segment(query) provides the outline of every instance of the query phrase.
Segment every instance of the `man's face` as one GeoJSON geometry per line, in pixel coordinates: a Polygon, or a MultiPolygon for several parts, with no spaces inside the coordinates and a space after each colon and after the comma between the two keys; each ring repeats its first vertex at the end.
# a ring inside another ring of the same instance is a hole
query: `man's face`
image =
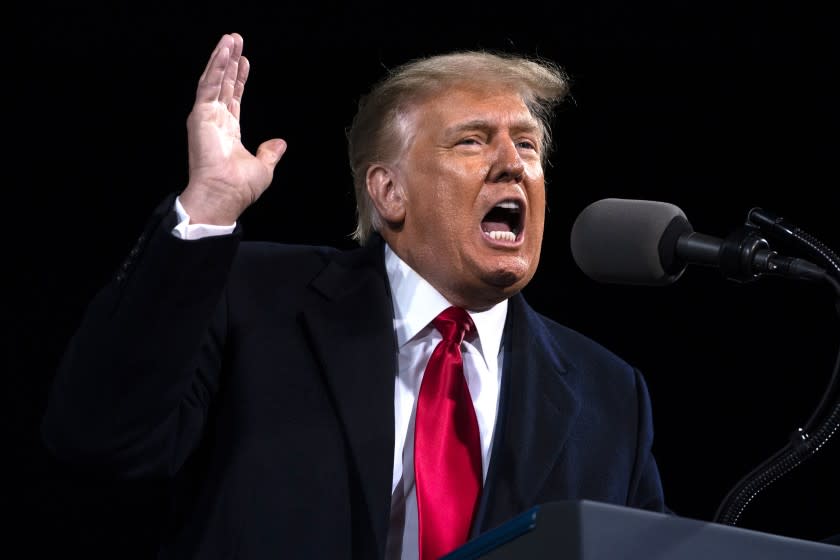
{"type": "Polygon", "coordinates": [[[517,93],[501,87],[463,85],[450,88],[420,103],[409,115],[407,126],[409,137],[407,146],[396,165],[397,182],[405,197],[405,216],[402,228],[386,238],[398,254],[452,303],[472,309],[485,309],[521,290],[533,277],[538,264],[543,234],[545,206],[545,188],[541,154],[541,139],[538,123],[517,93]]]}

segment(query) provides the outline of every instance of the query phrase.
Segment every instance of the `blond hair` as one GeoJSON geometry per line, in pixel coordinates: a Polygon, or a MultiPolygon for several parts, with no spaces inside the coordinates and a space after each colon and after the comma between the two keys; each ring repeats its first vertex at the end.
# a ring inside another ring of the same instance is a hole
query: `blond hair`
{"type": "Polygon", "coordinates": [[[357,224],[353,237],[363,246],[373,232],[381,228],[381,219],[367,192],[366,179],[368,169],[373,163],[395,161],[408,141],[400,120],[414,104],[426,97],[448,87],[465,82],[508,86],[519,93],[531,113],[539,124],[542,140],[541,152],[544,164],[551,146],[550,118],[554,110],[568,93],[568,80],[564,71],[551,62],[533,57],[483,51],[462,51],[453,53],[416,59],[396,67],[360,99],[357,112],[347,132],[349,158],[353,176],[356,202],[357,224]]]}

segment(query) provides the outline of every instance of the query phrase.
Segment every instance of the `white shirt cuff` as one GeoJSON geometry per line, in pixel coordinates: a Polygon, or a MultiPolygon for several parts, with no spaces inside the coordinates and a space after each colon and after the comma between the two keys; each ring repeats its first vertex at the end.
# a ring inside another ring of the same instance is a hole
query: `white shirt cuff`
{"type": "Polygon", "coordinates": [[[172,234],[179,238],[187,240],[196,240],[206,237],[230,234],[235,230],[236,223],[229,225],[193,224],[190,223],[190,217],[185,210],[180,202],[179,197],[175,198],[175,209],[179,222],[172,230],[172,234]]]}

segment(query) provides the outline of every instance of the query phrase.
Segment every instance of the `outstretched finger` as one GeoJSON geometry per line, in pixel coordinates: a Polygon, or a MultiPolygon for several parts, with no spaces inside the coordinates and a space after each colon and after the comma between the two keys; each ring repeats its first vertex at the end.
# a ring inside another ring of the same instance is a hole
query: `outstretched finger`
{"type": "Polygon", "coordinates": [[[230,41],[229,36],[225,34],[221,38],[214,48],[212,53],[210,53],[210,57],[207,61],[207,65],[204,67],[204,71],[198,79],[202,81],[213,65],[213,60],[218,52],[225,46],[230,46],[230,41]]]}
{"type": "Polygon", "coordinates": [[[239,74],[239,65],[243,48],[243,39],[239,34],[234,33],[230,35],[233,40],[231,47],[229,60],[224,70],[219,98],[219,101],[229,108],[233,99],[236,81],[239,74]]]}
{"type": "Polygon", "coordinates": [[[222,48],[226,46],[230,49],[232,39],[231,35],[225,33],[220,39],[214,49],[208,61],[204,70],[199,79],[199,80],[203,80],[213,66],[214,64],[214,60],[216,56],[222,48]]]}
{"type": "Polygon", "coordinates": [[[213,102],[218,100],[220,96],[223,78],[227,67],[229,66],[231,46],[232,46],[229,35],[225,35],[220,41],[210,58],[206,67],[199,80],[196,95],[196,102],[213,102]]]}
{"type": "Polygon", "coordinates": [[[239,62],[238,74],[235,81],[232,101],[229,106],[229,110],[237,120],[240,118],[240,109],[245,86],[248,76],[250,68],[250,64],[247,58],[242,56],[239,62]]]}

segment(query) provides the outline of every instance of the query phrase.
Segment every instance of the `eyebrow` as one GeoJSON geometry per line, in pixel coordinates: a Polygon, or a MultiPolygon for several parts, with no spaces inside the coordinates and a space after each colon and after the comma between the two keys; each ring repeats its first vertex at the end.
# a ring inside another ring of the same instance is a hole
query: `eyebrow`
{"type": "MultiPolygon", "coordinates": [[[[488,131],[497,128],[495,124],[487,120],[481,119],[476,119],[457,124],[445,129],[446,136],[454,135],[467,130],[477,130],[488,131]]],[[[512,123],[510,128],[515,131],[520,132],[539,132],[539,127],[531,120],[520,119],[512,123]]]]}

